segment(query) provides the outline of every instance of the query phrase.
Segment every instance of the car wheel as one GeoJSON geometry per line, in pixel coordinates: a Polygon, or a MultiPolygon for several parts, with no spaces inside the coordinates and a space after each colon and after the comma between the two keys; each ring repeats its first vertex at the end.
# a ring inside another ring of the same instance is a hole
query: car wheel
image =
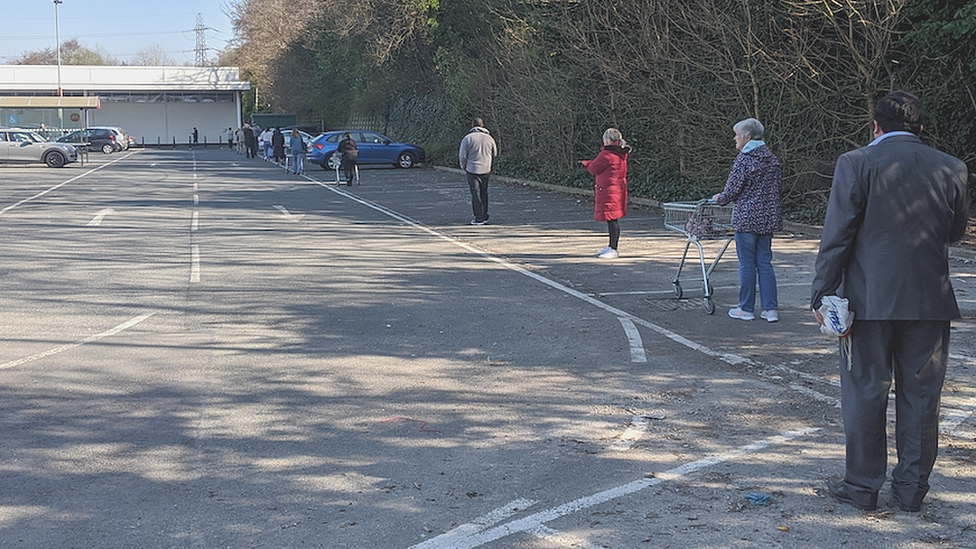
{"type": "Polygon", "coordinates": [[[114,148],[111,144],[107,143],[101,147],[102,152],[105,154],[110,154],[114,152],[114,148]]]}
{"type": "Polygon", "coordinates": [[[407,152],[401,152],[398,157],[396,166],[406,169],[412,167],[415,163],[414,157],[411,153],[407,152]]]}
{"type": "Polygon", "coordinates": [[[45,164],[49,167],[54,168],[58,168],[62,167],[66,164],[67,160],[65,156],[59,152],[50,152],[44,156],[44,160],[45,164]]]}
{"type": "MultiPolygon", "coordinates": [[[[337,153],[333,153],[328,156],[326,164],[329,166],[325,169],[334,170],[339,168],[341,164],[341,156],[337,153]]],[[[324,167],[327,165],[322,165],[324,167]]]]}

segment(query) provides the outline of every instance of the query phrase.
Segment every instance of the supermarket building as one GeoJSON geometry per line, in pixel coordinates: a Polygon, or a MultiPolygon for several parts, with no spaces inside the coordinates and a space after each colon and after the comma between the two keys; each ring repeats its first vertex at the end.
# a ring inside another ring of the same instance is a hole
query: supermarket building
{"type": "Polygon", "coordinates": [[[95,66],[61,65],[60,70],[54,65],[0,65],[0,126],[38,127],[42,124],[49,130],[72,130],[87,126],[121,126],[140,143],[151,144],[187,143],[194,127],[198,130],[199,142],[218,143],[223,140],[227,129],[241,127],[242,93],[250,89],[249,82],[240,80],[239,68],[233,67],[141,66],[95,66]],[[62,92],[64,106],[57,106],[59,81],[62,92]]]}

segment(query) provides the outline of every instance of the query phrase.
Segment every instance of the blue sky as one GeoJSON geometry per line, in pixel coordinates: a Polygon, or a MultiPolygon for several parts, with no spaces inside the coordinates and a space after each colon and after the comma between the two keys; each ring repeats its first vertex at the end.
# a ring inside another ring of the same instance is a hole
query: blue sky
{"type": "MultiPolygon", "coordinates": [[[[84,46],[93,48],[100,45],[102,51],[123,62],[133,60],[140,50],[158,43],[176,65],[193,64],[195,57],[196,34],[193,30],[199,13],[203,15],[209,57],[213,60],[218,50],[224,49],[233,32],[230,21],[224,13],[229,0],[63,0],[58,9],[61,41],[76,38],[84,46]]],[[[55,8],[52,0],[0,0],[0,64],[10,64],[27,51],[56,47],[55,8]]]]}

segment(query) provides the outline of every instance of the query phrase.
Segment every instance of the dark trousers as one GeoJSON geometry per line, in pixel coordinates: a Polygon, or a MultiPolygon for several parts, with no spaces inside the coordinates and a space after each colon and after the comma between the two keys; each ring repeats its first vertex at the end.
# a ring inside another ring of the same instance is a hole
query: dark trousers
{"type": "Polygon", "coordinates": [[[850,372],[842,350],[840,372],[843,416],[846,438],[846,465],[845,480],[850,495],[859,500],[878,493],[884,482],[887,464],[886,413],[889,391],[893,380],[895,386],[897,463],[892,472],[892,492],[902,505],[917,506],[929,490],[928,480],[938,452],[938,427],[941,392],[947,367],[950,321],[855,321],[852,330],[852,364],[850,372]]]}
{"type": "Polygon", "coordinates": [[[357,159],[353,158],[352,159],[348,158],[344,155],[340,165],[347,182],[347,186],[352,186],[355,176],[357,163],[357,159]]]}
{"type": "Polygon", "coordinates": [[[466,171],[467,181],[471,191],[473,215],[476,221],[484,221],[488,219],[488,190],[489,174],[474,174],[466,171]]]}
{"type": "Polygon", "coordinates": [[[609,241],[609,247],[615,250],[618,248],[619,237],[620,235],[619,219],[606,221],[608,225],[609,241]]]}

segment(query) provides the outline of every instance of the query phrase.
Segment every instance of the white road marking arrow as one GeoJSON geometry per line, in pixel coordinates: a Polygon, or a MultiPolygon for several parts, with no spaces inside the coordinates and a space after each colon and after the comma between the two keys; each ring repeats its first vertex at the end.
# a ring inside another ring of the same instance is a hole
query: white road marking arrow
{"type": "Polygon", "coordinates": [[[298,222],[302,220],[305,214],[295,215],[291,214],[284,206],[280,205],[273,205],[274,208],[280,211],[287,220],[293,222],[298,222]]]}
{"type": "Polygon", "coordinates": [[[110,208],[101,209],[97,214],[92,220],[88,222],[87,226],[99,226],[107,215],[113,214],[115,213],[114,209],[110,208]]]}

